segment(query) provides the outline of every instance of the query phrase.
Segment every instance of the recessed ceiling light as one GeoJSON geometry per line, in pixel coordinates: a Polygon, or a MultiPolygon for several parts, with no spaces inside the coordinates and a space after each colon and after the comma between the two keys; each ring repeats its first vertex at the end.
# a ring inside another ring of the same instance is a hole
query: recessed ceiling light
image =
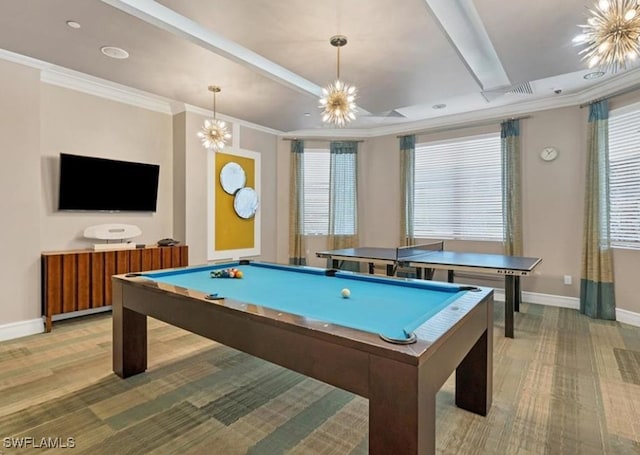
{"type": "Polygon", "coordinates": [[[303,115],[306,117],[308,117],[312,115],[308,112],[305,112],[303,115]]]}
{"type": "Polygon", "coordinates": [[[77,29],[81,28],[81,24],[77,22],[72,20],[68,20],[67,22],[66,20],[66,25],[70,27],[70,28],[77,29]]]}
{"type": "Polygon", "coordinates": [[[118,59],[125,59],[129,57],[129,53],[123,49],[117,47],[111,46],[104,46],[101,48],[101,52],[105,55],[111,58],[118,59]]]}
{"type": "Polygon", "coordinates": [[[434,109],[442,109],[446,108],[447,105],[445,104],[436,104],[431,107],[434,109]]]}
{"type": "Polygon", "coordinates": [[[584,75],[583,78],[588,80],[591,79],[596,79],[601,77],[604,76],[605,73],[601,71],[597,71],[595,72],[591,72],[584,75]]]}

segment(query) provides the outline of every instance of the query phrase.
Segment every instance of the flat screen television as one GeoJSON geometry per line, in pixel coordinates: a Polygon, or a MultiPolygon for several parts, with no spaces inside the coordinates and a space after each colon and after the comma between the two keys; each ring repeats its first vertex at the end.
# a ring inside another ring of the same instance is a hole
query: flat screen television
{"type": "Polygon", "coordinates": [[[60,170],[58,210],[114,211],[131,211],[152,212],[156,211],[159,174],[159,165],[124,161],[68,154],[60,154],[60,170]]]}

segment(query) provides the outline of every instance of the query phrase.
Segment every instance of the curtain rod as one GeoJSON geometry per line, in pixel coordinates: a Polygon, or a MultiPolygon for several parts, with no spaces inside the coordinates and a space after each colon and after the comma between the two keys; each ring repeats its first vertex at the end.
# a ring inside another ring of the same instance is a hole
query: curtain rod
{"type": "Polygon", "coordinates": [[[492,125],[499,123],[506,120],[520,120],[527,119],[531,118],[530,114],[525,116],[517,117],[513,117],[506,119],[492,119],[479,121],[474,123],[470,123],[459,125],[445,126],[432,128],[434,129],[423,130],[396,136],[398,138],[411,134],[416,135],[427,134],[450,131],[460,129],[471,128],[492,125]]]}
{"type": "Polygon", "coordinates": [[[358,139],[338,138],[340,139],[329,139],[325,137],[320,138],[306,137],[297,138],[295,137],[282,137],[282,140],[289,141],[299,140],[306,141],[326,142],[330,142],[334,141],[337,142],[342,141],[361,142],[365,142],[364,140],[358,139]]]}
{"type": "Polygon", "coordinates": [[[597,98],[589,102],[578,105],[581,109],[599,101],[610,99],[619,96],[627,94],[640,89],[640,83],[635,85],[631,86],[612,93],[612,94],[603,97],[597,98]]]}

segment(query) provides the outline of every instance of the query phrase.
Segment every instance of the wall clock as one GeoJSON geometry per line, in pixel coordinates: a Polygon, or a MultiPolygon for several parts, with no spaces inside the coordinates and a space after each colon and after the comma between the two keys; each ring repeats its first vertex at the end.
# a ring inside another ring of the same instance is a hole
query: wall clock
{"type": "Polygon", "coordinates": [[[544,148],[543,148],[540,154],[540,158],[545,161],[551,161],[555,160],[558,156],[559,154],[558,150],[554,147],[546,147],[544,148]]]}

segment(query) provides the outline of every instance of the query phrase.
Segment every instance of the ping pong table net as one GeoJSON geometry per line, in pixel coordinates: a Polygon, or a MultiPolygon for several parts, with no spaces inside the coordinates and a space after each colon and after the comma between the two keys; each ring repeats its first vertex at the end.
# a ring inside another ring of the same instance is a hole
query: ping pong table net
{"type": "Polygon", "coordinates": [[[396,263],[400,265],[403,263],[409,262],[413,258],[419,258],[422,256],[427,255],[431,252],[439,251],[443,251],[444,247],[444,241],[437,241],[439,242],[434,242],[416,245],[406,246],[396,248],[396,263]]]}

